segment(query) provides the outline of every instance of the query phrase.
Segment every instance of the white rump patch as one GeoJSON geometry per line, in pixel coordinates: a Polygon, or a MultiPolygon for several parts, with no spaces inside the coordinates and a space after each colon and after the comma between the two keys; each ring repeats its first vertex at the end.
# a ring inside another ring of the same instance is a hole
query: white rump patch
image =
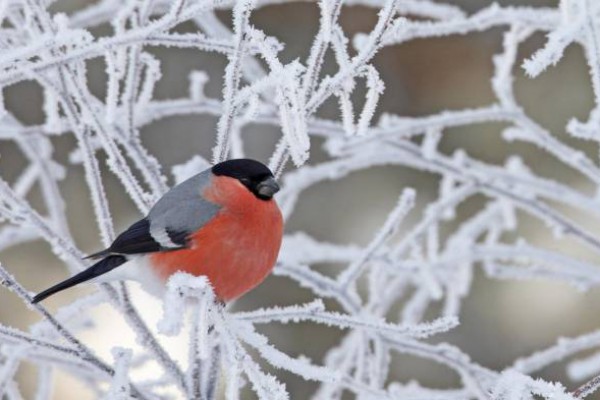
{"type": "Polygon", "coordinates": [[[119,281],[135,281],[139,282],[145,291],[157,297],[162,298],[165,289],[165,285],[163,281],[157,274],[151,266],[149,257],[146,255],[139,255],[135,256],[129,256],[129,260],[122,265],[90,281],[97,283],[105,283],[119,281]]]}

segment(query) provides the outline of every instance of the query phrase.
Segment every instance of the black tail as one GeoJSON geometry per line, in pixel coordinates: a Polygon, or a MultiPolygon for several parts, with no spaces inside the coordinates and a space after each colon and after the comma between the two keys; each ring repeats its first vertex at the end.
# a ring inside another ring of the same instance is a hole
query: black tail
{"type": "Polygon", "coordinates": [[[111,255],[99,261],[87,269],[47,289],[33,297],[32,303],[37,303],[56,293],[74,286],[78,284],[97,277],[106,273],[121,265],[127,261],[126,257],[119,255],[111,255]]]}

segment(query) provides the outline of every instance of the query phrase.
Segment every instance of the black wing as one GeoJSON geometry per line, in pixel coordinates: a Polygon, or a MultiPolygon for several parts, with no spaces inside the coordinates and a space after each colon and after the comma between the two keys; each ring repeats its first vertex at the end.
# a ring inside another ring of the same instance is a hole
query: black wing
{"type": "Polygon", "coordinates": [[[118,236],[109,248],[89,256],[86,258],[95,258],[104,257],[111,254],[120,254],[124,255],[133,254],[139,254],[182,249],[187,246],[189,233],[169,229],[165,229],[165,241],[161,243],[155,239],[150,232],[150,222],[145,218],[130,226],[129,228],[118,236]],[[168,240],[169,244],[164,242],[168,240]]]}

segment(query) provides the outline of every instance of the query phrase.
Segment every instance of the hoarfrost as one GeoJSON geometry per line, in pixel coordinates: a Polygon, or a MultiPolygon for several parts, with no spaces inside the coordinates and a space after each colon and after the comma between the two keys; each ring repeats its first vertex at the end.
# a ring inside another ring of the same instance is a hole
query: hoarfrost
{"type": "MultiPolygon", "coordinates": [[[[79,300],[52,315],[41,305],[30,305],[31,295],[4,267],[0,267],[0,281],[43,319],[27,332],[1,325],[0,398],[21,399],[15,375],[23,361],[34,364],[38,370],[36,399],[51,398],[53,372],[62,369],[92,388],[101,398],[159,399],[165,386],[189,398],[215,399],[220,380],[226,399],[238,399],[246,381],[261,399],[288,399],[289,393],[279,377],[266,372],[265,364],[319,384],[313,398],[339,399],[347,392],[358,398],[477,399],[584,398],[600,387],[600,333],[596,331],[567,339],[517,360],[503,372],[485,368],[449,342],[433,344],[425,339],[453,329],[459,324],[463,301],[470,293],[475,269],[481,267],[490,278],[518,280],[551,279],[566,282],[582,290],[600,286],[599,266],[561,252],[530,245],[518,229],[524,215],[542,222],[551,234],[583,244],[596,255],[600,252],[600,237],[564,210],[571,209],[599,217],[600,169],[598,161],[551,134],[527,114],[514,95],[514,71],[520,67],[533,78],[560,62],[567,47],[575,42],[583,47],[596,104],[586,120],[572,118],[564,129],[573,137],[598,142],[597,127],[600,120],[600,74],[597,50],[599,5],[587,0],[563,0],[557,8],[491,5],[471,14],[454,5],[426,0],[319,0],[319,26],[308,55],[286,63],[280,55],[287,45],[253,24],[254,11],[278,1],[106,1],[91,3],[70,15],[51,12],[48,1],[0,1],[0,139],[14,143],[27,162],[14,180],[0,179],[0,250],[43,239],[71,273],[87,267],[73,238],[60,183],[70,169],[83,167],[99,234],[105,246],[115,237],[114,222],[102,174],[114,174],[135,206],[144,214],[168,188],[164,167],[144,146],[142,128],[166,117],[198,114],[218,117],[212,162],[244,155],[245,127],[254,123],[274,126],[281,132],[268,163],[284,183],[278,198],[285,218],[290,219],[303,192],[321,182],[339,180],[354,172],[386,165],[425,171],[440,177],[438,197],[430,202],[407,187],[367,245],[325,242],[302,232],[288,232],[274,274],[290,278],[311,292],[314,300],[306,304],[267,307],[247,312],[234,312],[215,301],[207,279],[178,273],[170,279],[163,303],[164,313],[156,334],[145,324],[123,284],[99,284],[101,294],[79,300]],[[473,34],[496,27],[504,28],[502,49],[493,59],[494,73],[491,84],[496,99],[489,104],[418,117],[385,114],[377,119],[378,104],[387,84],[372,60],[383,48],[424,38],[473,34]],[[502,141],[532,143],[594,186],[589,191],[538,175],[527,157],[510,156],[504,166],[492,165],[459,149],[450,157],[437,148],[448,129],[488,122],[504,122],[502,141]],[[214,77],[202,70],[191,72],[186,97],[166,100],[154,97],[165,66],[149,50],[151,46],[184,48],[225,55],[222,96],[211,97],[204,88],[214,77]],[[117,347],[110,362],[104,361],[77,334],[95,326],[82,310],[106,302],[123,317],[142,345],[138,353],[117,347]],[[317,360],[286,354],[257,329],[263,324],[319,324],[340,330],[342,339],[317,360]],[[414,381],[402,382],[389,370],[392,354],[408,354],[440,364],[457,373],[461,380],[455,388],[433,389],[414,381]],[[26,127],[5,103],[3,89],[25,81],[35,81],[43,91],[43,124],[26,127]],[[371,31],[349,37],[339,20],[343,8],[358,4],[378,11],[371,31]],[[573,391],[564,389],[573,382],[548,382],[535,377],[540,368],[578,356],[567,369],[573,379],[592,379],[573,391]],[[161,346],[160,335],[190,336],[186,369],[161,346]],[[94,95],[87,80],[87,61],[102,58],[107,79],[104,99],[94,95]],[[485,195],[486,206],[442,235],[444,224],[457,216],[456,208],[477,195],[485,195]],[[154,385],[132,378],[141,360],[154,360],[165,375],[154,385]],[[53,142],[57,136],[72,136],[77,145],[64,166],[54,153],[53,142]],[[526,59],[520,59],[519,46],[538,32],[546,34],[545,44],[526,59]],[[308,163],[315,137],[322,141],[327,160],[308,163]],[[318,111],[330,98],[339,108],[339,119],[323,118],[318,111]],[[313,266],[323,263],[334,263],[344,266],[336,278],[326,275],[313,266]],[[232,31],[214,13],[222,7],[233,10],[232,31]],[[325,54],[331,50],[337,65],[334,73],[324,77],[325,54]],[[34,207],[27,196],[39,185],[43,207],[34,207]],[[352,101],[362,80],[366,89],[359,108],[352,101]],[[113,29],[103,37],[91,32],[105,23],[113,29]],[[175,29],[187,21],[197,32],[183,33],[175,29]],[[433,304],[443,305],[432,319],[427,312],[433,304]],[[334,310],[325,306],[325,299],[340,306],[334,310]],[[593,351],[592,357],[580,358],[583,351],[593,351]]],[[[203,157],[196,156],[170,170],[176,184],[210,165],[203,157]]]]}

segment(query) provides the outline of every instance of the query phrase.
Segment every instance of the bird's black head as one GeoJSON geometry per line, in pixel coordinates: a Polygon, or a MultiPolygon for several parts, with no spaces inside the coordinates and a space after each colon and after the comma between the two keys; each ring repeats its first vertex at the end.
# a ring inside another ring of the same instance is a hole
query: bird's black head
{"type": "Polygon", "coordinates": [[[237,179],[246,187],[258,198],[262,200],[270,200],[275,193],[279,191],[279,186],[275,180],[273,175],[269,168],[257,161],[250,159],[232,159],[217,164],[212,167],[212,173],[217,176],[226,176],[237,179]]]}

